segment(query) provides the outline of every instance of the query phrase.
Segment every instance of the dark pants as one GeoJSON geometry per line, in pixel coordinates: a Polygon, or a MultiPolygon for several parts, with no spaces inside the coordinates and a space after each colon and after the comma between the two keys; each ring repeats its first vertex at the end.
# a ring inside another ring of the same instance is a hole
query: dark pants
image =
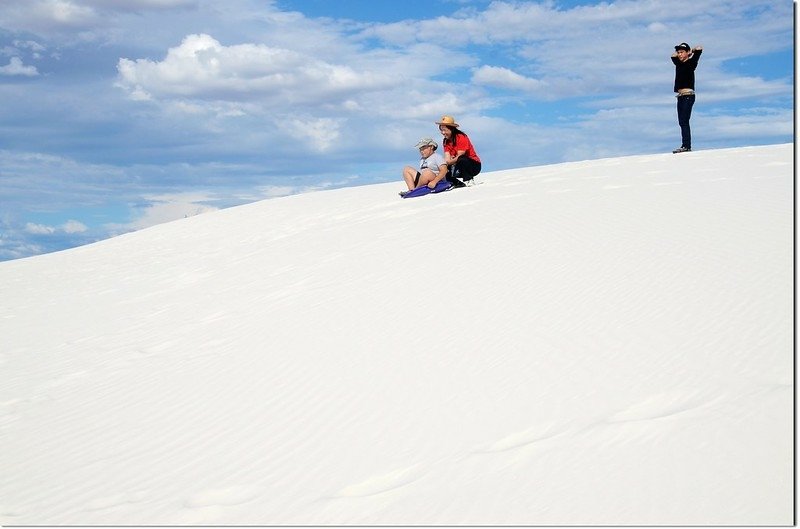
{"type": "Polygon", "coordinates": [[[450,169],[447,180],[457,186],[464,184],[455,179],[458,178],[467,181],[472,179],[481,172],[482,167],[480,162],[477,162],[463,155],[450,169]]]}
{"type": "Polygon", "coordinates": [[[677,106],[678,122],[681,129],[682,143],[682,147],[691,148],[692,141],[691,140],[690,119],[693,106],[695,102],[695,94],[682,96],[677,97],[677,106]]]}

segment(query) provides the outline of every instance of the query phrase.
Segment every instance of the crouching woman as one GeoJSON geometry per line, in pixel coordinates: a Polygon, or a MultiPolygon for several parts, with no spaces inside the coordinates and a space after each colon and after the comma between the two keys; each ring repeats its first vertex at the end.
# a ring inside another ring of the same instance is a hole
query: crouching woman
{"type": "Polygon", "coordinates": [[[443,137],[444,160],[449,168],[448,180],[456,187],[462,187],[466,185],[461,181],[470,182],[481,170],[481,161],[467,134],[460,130],[458,124],[452,116],[444,115],[441,120],[436,122],[443,137]]]}

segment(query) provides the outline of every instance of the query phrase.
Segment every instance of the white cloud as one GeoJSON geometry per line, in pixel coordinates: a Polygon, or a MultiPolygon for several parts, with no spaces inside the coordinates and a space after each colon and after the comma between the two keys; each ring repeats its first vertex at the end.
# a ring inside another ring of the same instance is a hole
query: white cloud
{"type": "MultiPolygon", "coordinates": [[[[703,66],[706,71],[714,63],[785,49],[792,36],[792,11],[789,2],[709,0],[697,11],[677,19],[674,4],[657,0],[617,0],[564,8],[553,2],[492,2],[484,11],[466,10],[453,16],[373,25],[364,31],[364,37],[378,38],[392,45],[416,42],[440,42],[444,34],[449,48],[463,49],[472,46],[496,46],[500,54],[486,61],[506,64],[480,65],[472,80],[486,86],[517,90],[522,94],[535,93],[533,81],[538,80],[547,84],[549,93],[561,98],[592,96],[604,92],[637,90],[637,98],[642,90],[671,89],[669,56],[677,42],[707,43],[703,66]],[[744,42],[758,42],[757,46],[743,45],[744,42]]],[[[724,79],[734,79],[735,75],[727,72],[724,79]]]]}
{"type": "Polygon", "coordinates": [[[105,30],[112,24],[114,19],[121,14],[134,12],[139,13],[147,11],[162,11],[194,7],[198,6],[198,0],[31,0],[17,1],[5,0],[0,2],[0,19],[5,29],[28,31],[43,35],[54,33],[84,32],[90,30],[105,30]]]}
{"type": "Polygon", "coordinates": [[[32,223],[27,223],[25,226],[25,231],[30,234],[39,235],[51,235],[56,232],[56,228],[49,226],[40,224],[32,223]]]}
{"type": "Polygon", "coordinates": [[[24,41],[16,40],[12,43],[15,48],[23,50],[30,50],[35,57],[39,57],[42,53],[46,51],[46,47],[39,43],[35,41],[29,40],[24,41]]]}
{"type": "Polygon", "coordinates": [[[696,124],[695,129],[700,130],[702,134],[717,141],[735,139],[741,141],[749,142],[756,138],[779,138],[791,135],[793,131],[793,112],[789,110],[779,110],[764,108],[754,108],[749,111],[736,115],[710,115],[699,112],[693,119],[696,124]]]}
{"type": "Polygon", "coordinates": [[[167,10],[179,8],[193,7],[198,4],[198,0],[82,0],[84,4],[97,8],[118,10],[121,11],[134,11],[146,9],[151,10],[167,10]]]}
{"type": "Polygon", "coordinates": [[[30,234],[39,235],[54,235],[59,233],[74,234],[82,233],[88,231],[88,227],[84,224],[75,220],[68,220],[67,222],[57,227],[34,223],[27,223],[25,226],[25,232],[30,234]]]}
{"type": "Polygon", "coordinates": [[[20,76],[33,77],[39,75],[36,66],[28,66],[24,65],[21,59],[17,57],[11,57],[8,65],[0,67],[0,75],[13,76],[20,76]]]}
{"type": "Polygon", "coordinates": [[[617,61],[633,51],[641,50],[643,30],[671,40],[693,37],[677,37],[675,33],[709,37],[727,35],[726,43],[737,42],[738,47],[749,40],[748,36],[757,34],[761,52],[768,46],[774,46],[776,41],[764,42],[763,36],[768,34],[772,37],[783,38],[791,29],[791,3],[760,0],[745,2],[733,0],[706,0],[690,12],[678,13],[673,3],[656,0],[618,0],[564,8],[552,0],[540,2],[516,2],[494,1],[483,11],[467,10],[450,16],[375,25],[364,31],[366,35],[383,39],[394,44],[418,41],[438,41],[445,35],[449,45],[464,45],[470,43],[552,43],[552,51],[558,53],[560,43],[578,40],[599,57],[610,52],[617,61]],[[724,22],[714,24],[713,19],[724,22]]]}
{"type": "Polygon", "coordinates": [[[309,118],[305,119],[297,117],[290,117],[286,119],[278,121],[277,125],[284,131],[292,137],[305,144],[309,142],[311,147],[318,152],[324,152],[329,150],[340,138],[341,121],[325,118],[309,118]]]}
{"type": "Polygon", "coordinates": [[[765,80],[759,77],[747,76],[732,76],[713,68],[702,78],[698,72],[698,96],[709,102],[738,100],[744,97],[757,98],[791,94],[793,90],[791,79],[765,80]]]}
{"type": "Polygon", "coordinates": [[[66,0],[40,0],[28,8],[37,11],[42,18],[48,18],[56,23],[60,25],[77,27],[86,25],[96,20],[97,16],[94,10],[90,7],[83,5],[79,2],[66,0]]]}
{"type": "Polygon", "coordinates": [[[61,226],[61,230],[66,233],[71,234],[82,233],[87,231],[88,227],[84,224],[78,221],[74,220],[69,220],[61,226]]]}
{"type": "Polygon", "coordinates": [[[0,17],[4,22],[6,28],[43,33],[61,30],[83,30],[98,25],[102,19],[92,7],[86,5],[78,0],[29,0],[25,2],[6,2],[0,3],[0,17]]]}
{"type": "Polygon", "coordinates": [[[473,71],[472,82],[478,84],[506,89],[516,90],[532,94],[539,93],[547,89],[547,83],[540,80],[523,76],[507,68],[485,65],[473,71]]]}
{"type": "Polygon", "coordinates": [[[118,63],[119,86],[129,89],[132,95],[140,99],[147,95],[153,98],[191,98],[205,100],[235,100],[259,98],[272,99],[282,105],[313,104],[324,103],[330,99],[342,101],[350,95],[372,90],[388,88],[394,84],[392,75],[367,71],[358,71],[349,65],[327,63],[312,56],[287,49],[270,47],[262,44],[244,44],[225,46],[207,34],[196,34],[185,37],[179,46],[169,49],[163,61],[120,59],[118,63]]]}

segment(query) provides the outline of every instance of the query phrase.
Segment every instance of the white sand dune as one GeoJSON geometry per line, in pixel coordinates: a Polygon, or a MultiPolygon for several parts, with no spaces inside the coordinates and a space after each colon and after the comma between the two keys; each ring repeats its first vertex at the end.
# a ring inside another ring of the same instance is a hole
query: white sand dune
{"type": "Polygon", "coordinates": [[[284,197],[198,216],[63,252],[0,264],[0,524],[515,525],[768,525],[793,523],[793,145],[772,146],[612,159],[485,173],[476,187],[402,201],[399,182],[284,197]]]}

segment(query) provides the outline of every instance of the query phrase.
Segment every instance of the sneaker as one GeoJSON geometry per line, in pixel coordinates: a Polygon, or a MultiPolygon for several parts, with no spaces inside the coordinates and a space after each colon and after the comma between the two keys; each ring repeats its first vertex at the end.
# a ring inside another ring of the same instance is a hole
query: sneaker
{"type": "Polygon", "coordinates": [[[677,153],[690,152],[691,150],[691,148],[689,147],[682,146],[672,151],[675,155],[677,153]]]}
{"type": "Polygon", "coordinates": [[[456,188],[465,187],[465,184],[461,181],[456,178],[449,176],[448,175],[447,180],[447,181],[451,183],[454,188],[456,188]]]}

